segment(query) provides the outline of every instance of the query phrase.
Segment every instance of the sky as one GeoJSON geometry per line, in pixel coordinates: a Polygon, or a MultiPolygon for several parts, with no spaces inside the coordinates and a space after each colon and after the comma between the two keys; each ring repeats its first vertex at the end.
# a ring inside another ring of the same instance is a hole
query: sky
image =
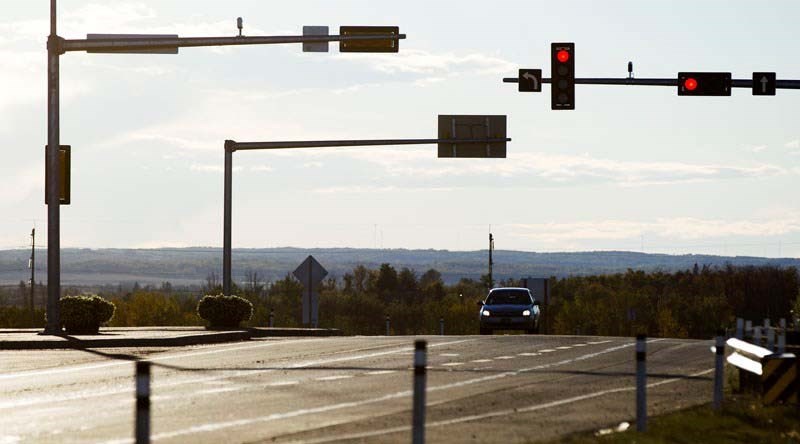
{"type": "MultiPolygon", "coordinates": [[[[233,247],[345,247],[485,250],[490,229],[497,248],[540,252],[612,250],[782,257],[800,257],[800,90],[779,90],[774,97],[753,97],[749,89],[734,89],[732,97],[678,97],[674,87],[577,85],[575,111],[551,111],[548,84],[542,93],[519,93],[515,85],[501,82],[521,68],[540,68],[549,76],[550,42],[574,41],[577,77],[626,77],[629,59],[637,77],[676,78],[678,71],[724,71],[748,80],[754,71],[776,71],[779,79],[800,79],[800,2],[690,1],[657,2],[412,0],[397,2],[361,0],[270,2],[251,0],[210,1],[198,0],[96,1],[60,0],[58,31],[63,38],[83,38],[90,33],[178,34],[182,37],[236,35],[236,17],[244,17],[244,35],[299,35],[304,25],[328,25],[334,34],[341,25],[396,25],[406,35],[397,54],[342,54],[333,43],[329,53],[303,53],[299,44],[220,48],[182,48],[179,55],[111,55],[71,52],[61,57],[61,142],[72,146],[71,205],[62,207],[62,248],[222,246],[224,141],[435,138],[438,114],[502,114],[508,116],[508,159],[437,159],[435,145],[238,152],[234,154],[233,247]]],[[[0,2],[0,249],[29,246],[31,227],[37,227],[37,244],[45,245],[47,216],[44,200],[44,146],[46,142],[46,38],[49,27],[48,2],[0,2]]]]}

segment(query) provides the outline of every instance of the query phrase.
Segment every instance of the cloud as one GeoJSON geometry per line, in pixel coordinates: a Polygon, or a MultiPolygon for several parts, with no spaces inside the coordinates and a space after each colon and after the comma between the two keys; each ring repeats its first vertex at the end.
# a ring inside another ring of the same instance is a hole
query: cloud
{"type": "Polygon", "coordinates": [[[783,219],[741,220],[701,219],[688,217],[670,218],[662,218],[651,221],[597,220],[561,223],[520,224],[506,225],[518,236],[539,242],[555,243],[562,242],[635,239],[643,235],[682,240],[694,240],[708,238],[767,236],[779,236],[794,233],[800,233],[800,213],[786,215],[783,219]]]}
{"type": "Polygon", "coordinates": [[[747,147],[746,150],[753,153],[759,153],[764,151],[768,148],[767,147],[766,145],[757,145],[759,146],[755,146],[747,147]]]}
{"type": "Polygon", "coordinates": [[[781,166],[766,164],[735,165],[717,164],[696,164],[669,161],[661,162],[625,161],[598,158],[587,155],[568,155],[541,153],[527,153],[513,154],[506,160],[486,160],[478,162],[466,162],[460,159],[430,161],[434,158],[430,150],[396,150],[386,149],[377,154],[373,151],[355,151],[340,154],[356,158],[379,165],[392,175],[434,178],[471,177],[482,175],[511,178],[525,178],[533,176],[555,183],[573,183],[587,181],[609,182],[624,186],[638,186],[702,182],[718,180],[765,177],[796,173],[781,166]]]}
{"type": "Polygon", "coordinates": [[[448,192],[455,190],[455,188],[449,187],[407,187],[385,186],[339,186],[333,187],[318,188],[313,190],[314,193],[325,194],[371,194],[394,193],[402,192],[413,193],[448,192]]]}
{"type": "Polygon", "coordinates": [[[786,148],[795,149],[796,149],[800,148],[800,139],[797,139],[786,143],[785,146],[786,148]]]}
{"type": "MultiPolygon", "coordinates": [[[[190,166],[190,170],[195,172],[210,173],[217,173],[221,174],[224,173],[224,165],[202,164],[193,164],[190,166]]],[[[238,172],[243,170],[243,168],[234,166],[233,169],[234,172],[238,172]]]]}
{"type": "Polygon", "coordinates": [[[516,64],[500,58],[484,54],[478,53],[459,55],[452,53],[442,53],[438,54],[423,50],[415,49],[404,49],[396,54],[341,54],[342,59],[357,61],[368,64],[375,70],[388,74],[395,74],[406,73],[424,75],[434,78],[464,74],[475,74],[479,75],[500,74],[516,70],[516,64]]]}

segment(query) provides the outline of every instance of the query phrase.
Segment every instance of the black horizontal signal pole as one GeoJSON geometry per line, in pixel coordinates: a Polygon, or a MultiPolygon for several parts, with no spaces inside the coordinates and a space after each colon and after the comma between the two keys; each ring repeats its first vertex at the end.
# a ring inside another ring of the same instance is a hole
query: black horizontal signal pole
{"type": "MultiPolygon", "coordinates": [[[[647,86],[669,86],[678,87],[678,78],[575,78],[575,84],[606,85],[611,85],[632,86],[636,85],[647,86]]],[[[776,80],[776,89],[800,89],[800,80],[788,80],[776,80]]],[[[733,79],[731,82],[731,87],[736,88],[753,88],[753,79],[733,79]]],[[[519,83],[519,77],[503,78],[503,83],[519,83]]],[[[540,82],[549,84],[552,80],[549,78],[542,78],[540,82]]]]}

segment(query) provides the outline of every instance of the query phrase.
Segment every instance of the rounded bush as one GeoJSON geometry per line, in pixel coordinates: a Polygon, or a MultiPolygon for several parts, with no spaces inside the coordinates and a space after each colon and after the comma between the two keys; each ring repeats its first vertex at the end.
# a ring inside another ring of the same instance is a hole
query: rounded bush
{"type": "Polygon", "coordinates": [[[214,295],[206,295],[198,302],[197,309],[197,314],[203,319],[209,322],[209,328],[238,328],[240,323],[251,319],[253,312],[253,306],[251,302],[246,299],[236,296],[214,295]]]}
{"type": "Polygon", "coordinates": [[[115,310],[114,304],[96,295],[88,295],[86,296],[69,296],[61,298],[59,302],[60,306],[60,320],[62,325],[68,334],[97,334],[101,325],[110,321],[114,314],[115,310]]]}

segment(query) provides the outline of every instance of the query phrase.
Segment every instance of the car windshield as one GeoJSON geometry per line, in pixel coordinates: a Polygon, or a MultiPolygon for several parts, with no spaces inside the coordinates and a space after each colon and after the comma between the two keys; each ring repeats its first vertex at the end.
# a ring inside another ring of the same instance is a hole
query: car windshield
{"type": "Polygon", "coordinates": [[[494,290],[489,295],[486,301],[486,305],[530,305],[532,302],[528,291],[522,290],[494,290]]]}

